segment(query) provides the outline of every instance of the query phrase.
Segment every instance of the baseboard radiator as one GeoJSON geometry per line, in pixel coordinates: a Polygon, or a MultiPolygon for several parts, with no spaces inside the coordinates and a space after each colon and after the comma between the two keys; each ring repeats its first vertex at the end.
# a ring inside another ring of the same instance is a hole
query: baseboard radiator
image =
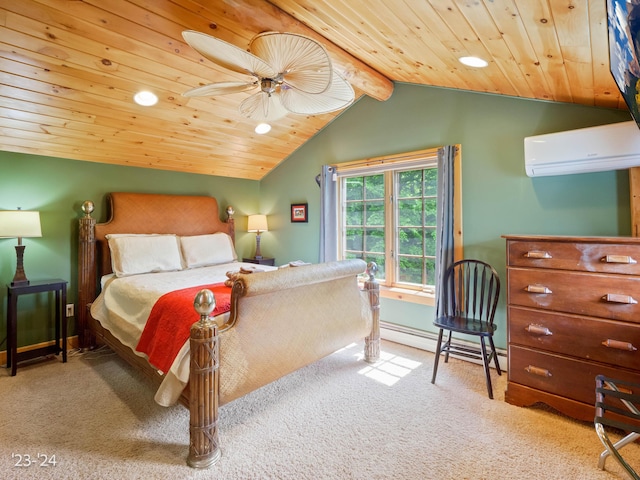
{"type": "MultiPolygon", "coordinates": [[[[437,334],[385,322],[381,322],[381,338],[391,341],[427,351],[435,353],[437,344],[437,334]]],[[[499,365],[503,371],[507,371],[507,354],[506,350],[497,348],[499,365]]],[[[450,353],[450,357],[482,365],[482,361],[450,353]]],[[[456,340],[454,335],[454,343],[465,346],[472,347],[479,346],[479,344],[462,340],[456,340]]],[[[493,362],[490,368],[495,368],[493,362]]]]}

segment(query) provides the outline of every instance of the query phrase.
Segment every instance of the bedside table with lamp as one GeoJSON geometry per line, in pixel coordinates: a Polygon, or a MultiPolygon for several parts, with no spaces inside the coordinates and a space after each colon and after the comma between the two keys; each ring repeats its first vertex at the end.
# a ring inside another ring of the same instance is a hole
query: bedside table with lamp
{"type": "Polygon", "coordinates": [[[19,210],[0,210],[0,238],[17,238],[19,244],[15,246],[16,252],[16,271],[12,282],[7,287],[7,354],[6,367],[11,369],[11,376],[15,376],[18,362],[50,354],[57,354],[62,353],[62,361],[67,362],[67,334],[65,313],[67,281],[59,279],[44,280],[32,282],[28,280],[24,271],[23,260],[25,247],[22,243],[22,237],[41,237],[40,213],[36,211],[25,211],[19,210]],[[39,293],[43,292],[53,292],[55,297],[55,334],[56,338],[54,344],[22,352],[17,352],[17,336],[18,298],[22,295],[39,293]]]}
{"type": "Polygon", "coordinates": [[[248,223],[247,232],[256,232],[256,247],[255,256],[252,258],[243,258],[243,262],[274,266],[275,262],[275,258],[263,257],[260,248],[260,237],[262,232],[268,231],[267,216],[262,214],[248,215],[248,223]]]}

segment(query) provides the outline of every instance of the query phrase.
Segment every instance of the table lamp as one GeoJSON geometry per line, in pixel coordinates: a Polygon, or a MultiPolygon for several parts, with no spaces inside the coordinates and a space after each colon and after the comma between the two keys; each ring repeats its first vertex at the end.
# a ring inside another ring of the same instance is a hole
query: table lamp
{"type": "Polygon", "coordinates": [[[24,251],[25,247],[22,243],[22,237],[42,237],[41,231],[40,216],[39,211],[24,211],[19,209],[17,210],[8,210],[0,211],[0,238],[18,238],[18,245],[15,246],[17,258],[16,272],[10,286],[21,286],[28,285],[29,281],[26,276],[24,271],[23,262],[24,251]]]}
{"type": "Polygon", "coordinates": [[[267,220],[266,215],[257,214],[255,215],[248,215],[248,232],[256,232],[256,246],[255,259],[262,259],[260,248],[260,236],[262,232],[268,231],[267,220]]]}

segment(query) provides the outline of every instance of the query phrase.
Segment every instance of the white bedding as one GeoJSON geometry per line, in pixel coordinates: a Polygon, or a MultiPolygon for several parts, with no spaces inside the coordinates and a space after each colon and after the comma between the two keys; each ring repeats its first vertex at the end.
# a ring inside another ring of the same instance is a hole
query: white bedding
{"type": "MultiPolygon", "coordinates": [[[[257,268],[255,264],[234,262],[218,265],[177,271],[152,273],[122,277],[107,276],[102,279],[102,291],[91,307],[91,314],[122,343],[128,346],[138,355],[147,357],[143,354],[135,350],[144,329],[145,324],[153,306],[159,297],[173,290],[221,282],[227,279],[226,272],[237,271],[242,267],[249,268],[257,268]]],[[[159,405],[167,406],[175,404],[189,379],[189,341],[187,341],[178,354],[169,372],[163,372],[165,377],[154,398],[159,405]]],[[[257,267],[262,270],[272,270],[276,267],[262,266],[257,267]]],[[[218,317],[221,321],[230,314],[226,313],[218,317]]]]}

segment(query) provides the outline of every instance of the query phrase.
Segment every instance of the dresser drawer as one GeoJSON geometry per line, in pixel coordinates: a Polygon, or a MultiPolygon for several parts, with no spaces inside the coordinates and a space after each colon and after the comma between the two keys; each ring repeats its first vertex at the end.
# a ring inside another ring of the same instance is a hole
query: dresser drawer
{"type": "Polygon", "coordinates": [[[540,309],[640,323],[640,281],[640,277],[551,270],[508,268],[508,304],[540,309]]]}
{"type": "Polygon", "coordinates": [[[640,365],[640,324],[613,321],[566,314],[561,314],[510,306],[508,310],[509,320],[508,343],[576,357],[633,369],[640,365]]]}
{"type": "Polygon", "coordinates": [[[640,245],[594,243],[535,241],[528,241],[508,240],[507,245],[507,260],[509,266],[597,272],[636,275],[640,275],[640,245]]]}
{"type": "Polygon", "coordinates": [[[614,378],[639,383],[640,379],[640,374],[616,367],[607,366],[548,353],[541,352],[521,347],[509,345],[509,366],[508,371],[509,381],[588,404],[595,405],[595,375],[602,374],[614,378]]]}

